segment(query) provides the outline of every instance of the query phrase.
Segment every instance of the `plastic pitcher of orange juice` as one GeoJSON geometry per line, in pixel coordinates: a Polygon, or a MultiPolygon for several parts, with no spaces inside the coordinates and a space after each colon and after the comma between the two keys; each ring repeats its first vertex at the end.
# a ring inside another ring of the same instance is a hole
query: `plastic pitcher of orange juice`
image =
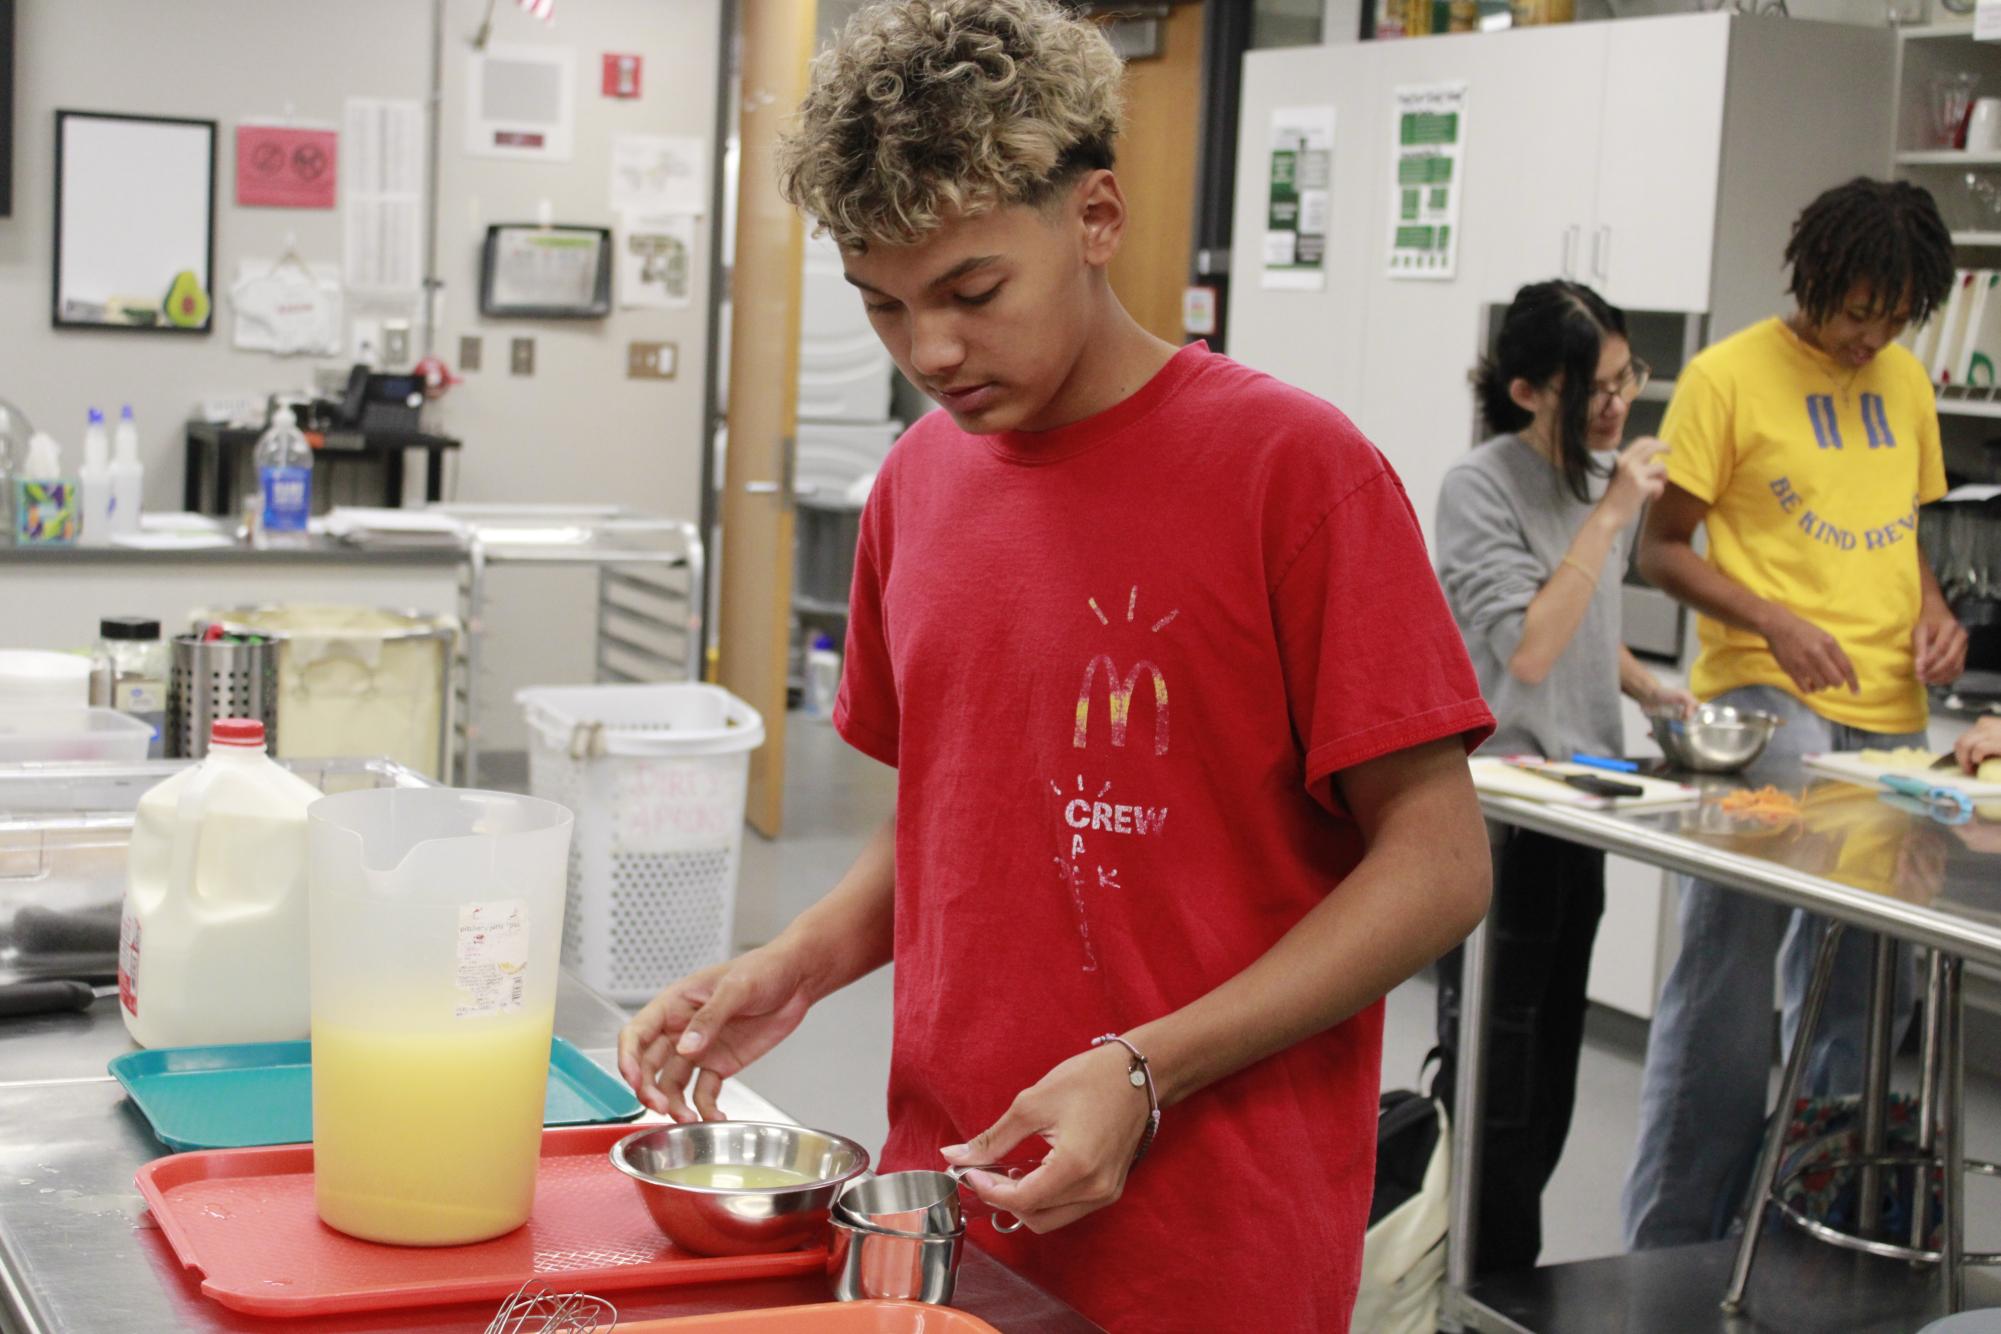
{"type": "Polygon", "coordinates": [[[309,809],[311,1010],[316,1201],[323,1222],[371,1242],[448,1246],[493,1238],[519,1227],[529,1217],[539,1156],[573,815],[556,803],[502,793],[437,789],[389,789],[341,794],[318,801],[309,809]]]}

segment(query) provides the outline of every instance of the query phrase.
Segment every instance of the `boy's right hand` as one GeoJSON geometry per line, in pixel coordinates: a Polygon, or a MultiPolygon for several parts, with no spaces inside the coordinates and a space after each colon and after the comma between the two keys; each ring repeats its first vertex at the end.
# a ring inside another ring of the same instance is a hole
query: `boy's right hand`
{"type": "Polygon", "coordinates": [[[1859,694],[1859,680],[1850,660],[1834,636],[1793,613],[1780,608],[1774,608],[1771,623],[1764,629],[1767,642],[1778,663],[1805,695],[1846,685],[1851,694],[1859,694]]]}
{"type": "Polygon", "coordinates": [[[1660,497],[1667,483],[1667,466],[1662,457],[1670,447],[1664,442],[1648,436],[1634,441],[1621,452],[1605,493],[1599,503],[1602,512],[1618,527],[1622,529],[1633,522],[1647,503],[1660,497]]]}
{"type": "Polygon", "coordinates": [[[804,970],[794,952],[774,943],[702,970],[666,987],[622,1028],[618,1046],[619,1070],[645,1106],[678,1122],[725,1119],[715,1103],[721,1084],[777,1045],[798,1027],[811,1003],[804,970]],[[691,1106],[687,1093],[688,1080],[697,1073],[691,1106]]]}

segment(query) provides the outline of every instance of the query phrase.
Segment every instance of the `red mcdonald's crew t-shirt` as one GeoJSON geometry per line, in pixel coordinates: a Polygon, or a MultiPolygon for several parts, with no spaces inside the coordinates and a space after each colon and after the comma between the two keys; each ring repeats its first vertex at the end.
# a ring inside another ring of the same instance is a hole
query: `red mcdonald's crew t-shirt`
{"type": "MultiPolygon", "coordinates": [[[[986,1130],[1018,1094],[1102,1033],[1127,1030],[1191,1003],[1251,964],[1344,879],[1364,850],[1328,776],[1380,755],[1455,734],[1475,746],[1493,727],[1400,483],[1382,456],[1336,408],[1193,344],[1133,396],[1090,419],[1045,433],[969,436],[938,412],[912,426],[887,458],[863,517],[836,727],[852,745],[897,769],[894,1037],[885,1168],[942,1167],[937,1150],[986,1130]]],[[[1050,1235],[1001,1235],[979,1220],[969,1238],[1113,1330],[1345,1330],[1356,1289],[1373,1174],[1382,1017],[1380,1001],[1342,1024],[1198,1093],[1172,1109],[1120,1202],[1050,1235]]]]}

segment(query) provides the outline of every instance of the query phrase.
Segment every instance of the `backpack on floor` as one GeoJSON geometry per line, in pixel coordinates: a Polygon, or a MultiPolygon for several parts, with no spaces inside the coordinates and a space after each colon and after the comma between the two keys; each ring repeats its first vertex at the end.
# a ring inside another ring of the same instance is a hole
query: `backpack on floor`
{"type": "Polygon", "coordinates": [[[1374,1190],[1365,1242],[1360,1286],[1350,1328],[1353,1334],[1435,1334],[1443,1285],[1449,1212],[1449,1139],[1445,1109],[1436,1099],[1401,1089],[1381,1094],[1374,1190]]]}

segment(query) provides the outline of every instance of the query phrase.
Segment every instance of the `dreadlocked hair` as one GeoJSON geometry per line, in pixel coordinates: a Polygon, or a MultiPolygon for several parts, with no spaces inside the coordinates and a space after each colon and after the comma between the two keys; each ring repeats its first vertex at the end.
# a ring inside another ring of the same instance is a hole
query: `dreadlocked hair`
{"type": "Polygon", "coordinates": [[[1898,311],[1909,301],[1908,319],[1920,326],[1948,298],[1956,265],[1951,237],[1930,192],[1909,182],[1858,178],[1820,194],[1797,218],[1784,256],[1791,269],[1790,292],[1807,318],[1818,323],[1836,315],[1858,285],[1870,292],[1873,316],[1898,311]]]}

